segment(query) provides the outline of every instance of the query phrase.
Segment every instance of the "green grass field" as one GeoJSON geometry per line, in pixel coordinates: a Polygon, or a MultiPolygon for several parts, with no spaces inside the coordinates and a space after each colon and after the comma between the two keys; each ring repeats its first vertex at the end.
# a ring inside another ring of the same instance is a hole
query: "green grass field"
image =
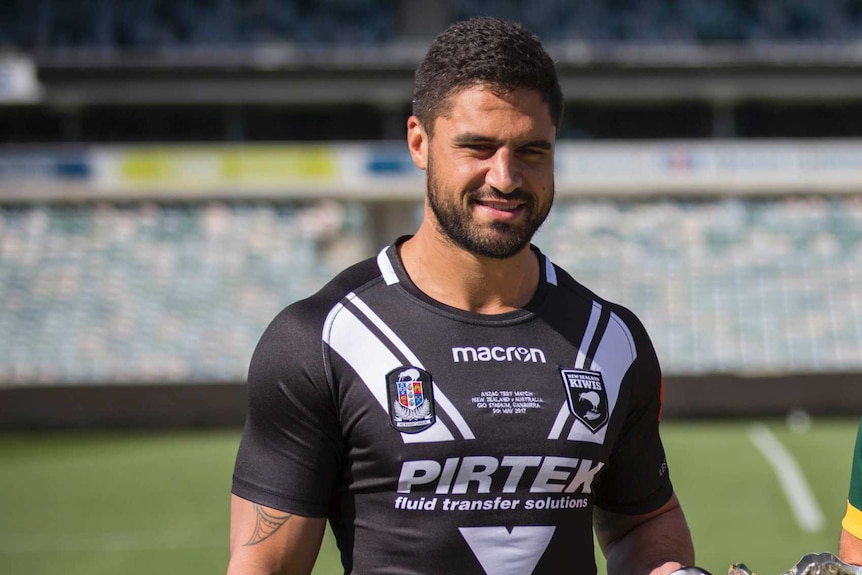
{"type": "MultiPolygon", "coordinates": [[[[0,575],[97,575],[101,574],[148,575],[223,573],[227,565],[228,517],[230,477],[239,434],[238,430],[208,432],[17,434],[0,435],[0,575]]],[[[799,463],[826,521],[821,530],[807,533],[799,527],[774,472],[750,438],[753,422],[664,422],[663,432],[675,486],[688,516],[700,564],[717,575],[726,573],[729,563],[742,561],[762,575],[776,575],[792,566],[802,554],[813,551],[836,551],[840,521],[846,502],[851,455],[858,419],[815,419],[807,431],[794,431],[781,420],[770,421],[767,426],[799,463]]],[[[328,535],[314,575],[340,574],[337,549],[328,535]]]]}

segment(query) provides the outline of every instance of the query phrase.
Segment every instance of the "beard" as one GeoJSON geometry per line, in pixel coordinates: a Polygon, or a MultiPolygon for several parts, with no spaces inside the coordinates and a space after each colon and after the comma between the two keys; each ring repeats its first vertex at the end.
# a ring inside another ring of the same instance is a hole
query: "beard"
{"type": "Polygon", "coordinates": [[[548,204],[543,210],[537,203],[535,196],[521,187],[507,194],[500,193],[492,188],[475,188],[464,192],[447,190],[437,176],[430,157],[426,168],[427,180],[427,201],[436,219],[436,228],[445,237],[455,245],[475,255],[497,259],[505,259],[515,255],[528,246],[533,236],[545,220],[553,204],[554,194],[553,183],[548,204]],[[521,223],[515,223],[496,221],[488,223],[477,222],[473,216],[472,206],[478,201],[492,199],[524,202],[521,209],[527,210],[521,223]]]}

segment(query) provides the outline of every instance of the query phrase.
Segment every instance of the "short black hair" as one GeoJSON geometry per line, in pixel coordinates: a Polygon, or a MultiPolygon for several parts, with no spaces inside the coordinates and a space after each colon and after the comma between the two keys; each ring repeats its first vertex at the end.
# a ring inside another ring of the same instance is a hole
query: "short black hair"
{"type": "Polygon", "coordinates": [[[490,17],[482,17],[456,22],[435,39],[416,71],[413,96],[413,113],[430,135],[435,119],[446,111],[451,96],[471,87],[481,85],[487,86],[496,93],[503,94],[522,88],[534,90],[540,94],[547,105],[554,125],[559,129],[563,108],[562,94],[554,62],[541,44],[539,38],[517,23],[490,17]]]}

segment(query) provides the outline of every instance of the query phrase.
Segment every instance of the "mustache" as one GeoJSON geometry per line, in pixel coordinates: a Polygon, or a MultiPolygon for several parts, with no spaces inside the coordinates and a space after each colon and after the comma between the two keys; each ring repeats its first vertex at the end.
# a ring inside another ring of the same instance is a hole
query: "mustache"
{"type": "Polygon", "coordinates": [[[532,204],[534,201],[534,196],[523,188],[517,188],[511,192],[505,194],[491,187],[484,187],[471,190],[467,192],[468,199],[481,202],[486,201],[517,202],[522,202],[526,204],[532,204]]]}

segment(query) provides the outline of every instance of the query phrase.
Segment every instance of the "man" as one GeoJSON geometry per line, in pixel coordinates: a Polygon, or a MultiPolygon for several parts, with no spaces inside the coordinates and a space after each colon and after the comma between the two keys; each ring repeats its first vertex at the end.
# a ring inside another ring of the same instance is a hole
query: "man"
{"type": "Polygon", "coordinates": [[[309,574],[315,561],[327,518],[336,537],[346,573],[594,574],[593,523],[611,573],[666,574],[694,561],[690,534],[670,482],[659,432],[661,377],[656,355],[644,328],[631,312],[596,296],[551,262],[529,242],[551,208],[554,195],[554,147],[563,101],[553,63],[536,38],[519,26],[488,17],[457,23],[437,38],[416,73],[413,115],[407,121],[407,143],[414,162],[428,176],[424,217],[414,237],[402,238],[375,257],[345,270],[313,297],[290,306],[273,320],[257,347],[249,371],[249,411],[233,477],[230,575],[266,573],[309,574]]]}
{"type": "Polygon", "coordinates": [[[857,434],[851,474],[848,502],[845,516],[842,521],[842,529],[839,544],[839,558],[848,563],[856,565],[862,565],[862,420],[860,420],[859,428],[857,434]]]}

